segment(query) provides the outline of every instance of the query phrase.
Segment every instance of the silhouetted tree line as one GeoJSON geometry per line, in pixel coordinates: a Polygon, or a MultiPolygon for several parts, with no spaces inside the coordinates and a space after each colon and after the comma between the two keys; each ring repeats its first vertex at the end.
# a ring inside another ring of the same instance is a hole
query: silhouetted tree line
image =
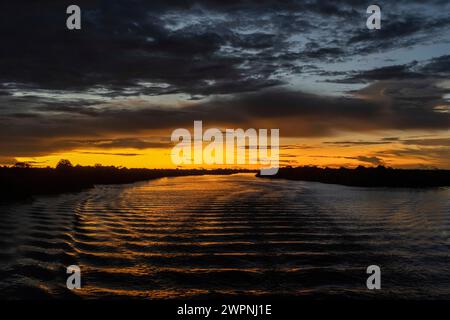
{"type": "Polygon", "coordinates": [[[130,183],[164,177],[213,174],[222,175],[243,172],[242,170],[222,169],[207,170],[199,169],[131,169],[120,167],[96,165],[94,166],[74,166],[67,160],[61,160],[55,168],[32,168],[28,163],[18,163],[12,167],[0,167],[0,200],[7,200],[22,199],[40,194],[57,194],[55,193],[78,191],[92,187],[97,184],[121,184],[130,183]]]}
{"type": "Polygon", "coordinates": [[[302,167],[290,167],[280,168],[277,174],[273,176],[260,176],[267,178],[278,178],[292,180],[298,180],[336,184],[351,186],[378,187],[410,187],[414,188],[427,187],[435,187],[450,186],[450,170],[393,169],[382,166],[374,167],[369,167],[360,166],[354,169],[344,168],[332,169],[334,168],[323,168],[312,166],[306,166],[302,167]]]}

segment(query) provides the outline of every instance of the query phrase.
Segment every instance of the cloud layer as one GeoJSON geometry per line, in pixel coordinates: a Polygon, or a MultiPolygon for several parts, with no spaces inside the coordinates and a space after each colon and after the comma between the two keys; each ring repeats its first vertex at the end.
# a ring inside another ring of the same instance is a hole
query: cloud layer
{"type": "MultiPolygon", "coordinates": [[[[0,157],[11,162],[14,157],[46,155],[55,152],[94,148],[109,150],[124,148],[142,149],[165,147],[171,128],[192,127],[193,120],[202,120],[208,126],[280,128],[284,137],[332,137],[342,133],[378,133],[391,130],[439,132],[450,129],[450,55],[443,53],[450,40],[449,4],[445,1],[385,1],[380,4],[383,11],[382,30],[373,33],[365,28],[367,4],[352,0],[344,1],[275,1],[140,1],[77,1],[82,10],[82,31],[70,31],[65,28],[66,8],[70,1],[48,1],[25,5],[11,2],[0,10],[0,29],[3,33],[0,57],[0,157]]],[[[411,143],[420,147],[441,142],[443,137],[401,142],[406,146],[411,143]]],[[[376,155],[361,155],[360,162],[383,163],[376,155]]],[[[446,155],[445,151],[429,155],[441,157],[446,155]]],[[[446,144],[435,147],[447,148],[446,144]]]]}

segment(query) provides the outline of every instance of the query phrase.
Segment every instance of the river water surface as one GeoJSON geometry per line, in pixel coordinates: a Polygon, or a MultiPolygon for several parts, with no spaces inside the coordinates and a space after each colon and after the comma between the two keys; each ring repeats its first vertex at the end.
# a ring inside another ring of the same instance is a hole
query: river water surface
{"type": "Polygon", "coordinates": [[[249,296],[268,295],[316,298],[338,297],[379,298],[450,299],[450,189],[421,189],[358,188],[307,182],[263,179],[242,174],[229,176],[202,176],[167,178],[127,185],[100,186],[78,193],[39,197],[27,203],[0,205],[0,298],[180,298],[243,295],[249,296]],[[73,264],[81,267],[82,289],[70,292],[66,287],[66,267],[73,264]],[[366,268],[370,265],[380,265],[382,290],[372,291],[366,288],[366,268]]]}

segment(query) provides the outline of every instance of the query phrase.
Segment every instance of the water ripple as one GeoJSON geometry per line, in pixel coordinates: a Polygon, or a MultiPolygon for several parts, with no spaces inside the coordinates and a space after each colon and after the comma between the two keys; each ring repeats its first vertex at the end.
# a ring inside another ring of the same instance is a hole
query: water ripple
{"type": "Polygon", "coordinates": [[[311,297],[345,296],[349,297],[450,298],[450,189],[415,190],[354,188],[314,183],[258,179],[249,175],[168,178],[122,186],[99,186],[84,192],[38,198],[31,203],[2,205],[0,209],[0,298],[124,298],[173,298],[230,295],[291,295],[311,297]],[[376,294],[365,289],[366,267],[372,263],[382,267],[382,290],[376,294]],[[82,271],[82,290],[71,291],[65,288],[66,266],[78,264],[82,271]]]}

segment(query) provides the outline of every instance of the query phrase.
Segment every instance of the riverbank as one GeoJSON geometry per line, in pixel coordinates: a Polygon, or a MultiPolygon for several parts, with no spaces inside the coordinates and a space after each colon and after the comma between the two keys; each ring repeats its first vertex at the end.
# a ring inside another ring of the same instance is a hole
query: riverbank
{"type": "Polygon", "coordinates": [[[6,167],[0,168],[0,202],[26,199],[35,195],[50,194],[57,194],[65,192],[73,192],[92,187],[97,184],[123,184],[136,182],[165,177],[189,176],[194,175],[227,175],[242,172],[242,170],[222,169],[209,170],[199,169],[186,170],[172,169],[132,169],[100,166],[92,167],[87,167],[78,166],[74,167],[62,168],[57,169],[51,168],[28,168],[6,167]]]}
{"type": "Polygon", "coordinates": [[[450,186],[450,170],[420,170],[398,169],[387,168],[380,166],[375,168],[360,167],[353,169],[341,168],[337,169],[313,167],[296,167],[280,168],[277,174],[272,176],[262,176],[258,174],[256,175],[262,178],[296,180],[317,182],[350,186],[373,187],[393,187],[422,188],[450,186]]]}

